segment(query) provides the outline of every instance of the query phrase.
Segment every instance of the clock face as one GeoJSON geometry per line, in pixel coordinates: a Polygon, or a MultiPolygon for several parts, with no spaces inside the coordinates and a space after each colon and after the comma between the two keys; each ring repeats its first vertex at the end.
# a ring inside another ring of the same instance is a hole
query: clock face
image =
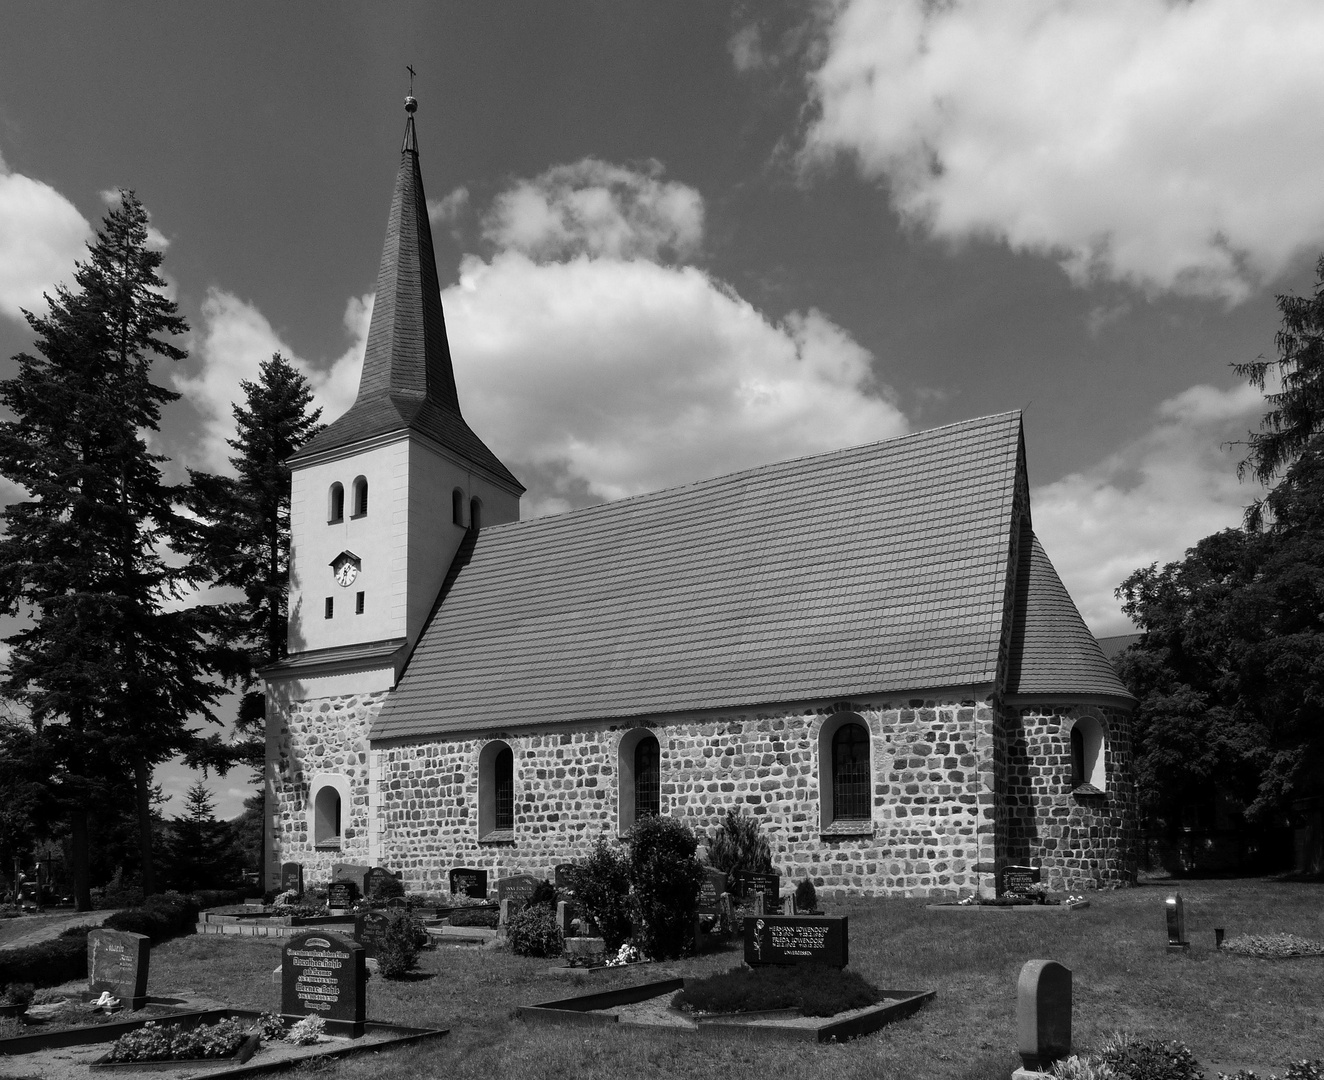
{"type": "Polygon", "coordinates": [[[341,587],[346,587],[352,584],[356,580],[359,571],[357,565],[350,561],[346,561],[336,568],[335,574],[336,580],[341,587]]]}

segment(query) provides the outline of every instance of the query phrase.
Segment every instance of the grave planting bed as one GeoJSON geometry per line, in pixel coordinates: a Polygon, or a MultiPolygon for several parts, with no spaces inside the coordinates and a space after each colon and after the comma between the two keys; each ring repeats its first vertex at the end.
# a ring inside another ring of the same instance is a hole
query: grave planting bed
{"type": "Polygon", "coordinates": [[[685,979],[673,978],[620,989],[562,999],[518,1008],[519,1017],[541,1023],[580,1026],[618,1025],[672,1030],[685,1033],[729,1037],[737,1033],[759,1040],[827,1043],[852,1039],[878,1030],[887,1024],[911,1015],[935,996],[935,991],[882,989],[879,1003],[828,1017],[801,1016],[797,1010],[771,1010],[733,1014],[694,1015],[672,1007],[671,1000],[685,985],[685,979]]]}
{"type": "Polygon", "coordinates": [[[232,1058],[195,1061],[105,1063],[109,1047],[120,1036],[153,1021],[194,1026],[231,1018],[256,1022],[260,1013],[245,1009],[212,1009],[175,1013],[168,1017],[151,1017],[0,1040],[0,1077],[28,1080],[84,1080],[98,1076],[136,1080],[139,1076],[161,1080],[176,1075],[209,1080],[254,1076],[309,1062],[318,1062],[409,1045],[447,1035],[447,1029],[433,1029],[370,1021],[365,1023],[363,1036],[357,1039],[332,1035],[322,1037],[317,1044],[302,1047],[282,1042],[263,1042],[259,1048],[252,1039],[232,1058]]]}

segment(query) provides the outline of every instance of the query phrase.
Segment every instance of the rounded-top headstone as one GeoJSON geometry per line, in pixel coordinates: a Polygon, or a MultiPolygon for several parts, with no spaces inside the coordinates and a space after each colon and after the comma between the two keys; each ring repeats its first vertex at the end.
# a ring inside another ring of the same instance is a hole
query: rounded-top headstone
{"type": "Polygon", "coordinates": [[[1017,990],[1018,1051],[1027,1070],[1042,1070],[1054,1061],[1069,1055],[1071,1046],[1072,998],[1072,972],[1055,960],[1027,960],[1020,973],[1017,990]]]}

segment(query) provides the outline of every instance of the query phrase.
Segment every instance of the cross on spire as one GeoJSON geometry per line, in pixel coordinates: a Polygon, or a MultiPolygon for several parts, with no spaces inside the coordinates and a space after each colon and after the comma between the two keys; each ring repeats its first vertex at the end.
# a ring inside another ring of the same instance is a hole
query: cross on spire
{"type": "Polygon", "coordinates": [[[407,65],[407,69],[410,79],[410,85],[409,94],[412,98],[414,90],[414,84],[415,72],[412,65],[407,65]]]}

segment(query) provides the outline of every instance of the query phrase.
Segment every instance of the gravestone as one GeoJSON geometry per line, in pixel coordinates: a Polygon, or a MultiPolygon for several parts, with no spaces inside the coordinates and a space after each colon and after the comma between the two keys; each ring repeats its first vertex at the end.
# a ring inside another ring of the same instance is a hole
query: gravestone
{"type": "Polygon", "coordinates": [[[1166,910],[1168,937],[1167,951],[1171,953],[1189,951],[1190,946],[1186,936],[1184,909],[1184,903],[1179,893],[1166,899],[1166,910]]]}
{"type": "Polygon", "coordinates": [[[789,966],[812,964],[843,968],[848,964],[848,917],[783,916],[767,915],[763,916],[748,916],[744,919],[745,963],[751,966],[789,966]]]}
{"type": "Polygon", "coordinates": [[[539,883],[538,879],[530,875],[518,875],[501,879],[496,882],[498,902],[510,901],[505,909],[511,917],[527,903],[539,883]]]}
{"type": "Polygon", "coordinates": [[[327,904],[333,910],[347,911],[352,908],[359,898],[359,887],[353,880],[341,880],[332,882],[328,889],[327,904]]]}
{"type": "Polygon", "coordinates": [[[400,909],[405,909],[409,906],[406,897],[391,897],[386,902],[387,909],[395,910],[400,909]]]}
{"type": "Polygon", "coordinates": [[[366,895],[367,889],[367,878],[372,868],[364,865],[354,864],[334,864],[332,875],[332,883],[340,881],[348,881],[353,883],[357,886],[359,895],[366,895]]]}
{"type": "Polygon", "coordinates": [[[573,905],[565,901],[559,901],[556,908],[556,921],[564,939],[571,937],[571,926],[573,918],[573,905]]]}
{"type": "Polygon", "coordinates": [[[98,928],[89,931],[87,939],[88,958],[89,992],[95,997],[107,991],[131,1010],[141,1009],[146,1003],[150,952],[150,939],[144,935],[98,928]]]}
{"type": "Polygon", "coordinates": [[[282,1015],[296,1019],[309,1015],[319,1015],[325,1020],[328,1033],[343,1034],[356,1038],[362,1035],[366,1008],[365,997],[366,971],[364,946],[333,932],[315,931],[299,935],[289,940],[282,952],[282,1015]]]}
{"type": "Polygon", "coordinates": [[[281,870],[280,887],[281,892],[293,891],[296,895],[301,897],[304,891],[303,876],[303,869],[301,864],[296,862],[287,862],[282,864],[281,870]]]}
{"type": "Polygon", "coordinates": [[[375,958],[379,955],[390,919],[383,911],[370,911],[357,914],[355,918],[354,940],[363,946],[365,958],[375,958]]]}
{"type": "Polygon", "coordinates": [[[1069,1055],[1071,1046],[1072,992],[1072,972],[1061,964],[1048,960],[1032,960],[1025,963],[1018,978],[1017,1001],[1018,1051],[1026,1071],[1044,1071],[1052,1062],[1069,1055]]]}
{"type": "Polygon", "coordinates": [[[1027,865],[1010,865],[1003,868],[1000,874],[1000,892],[1005,895],[1022,896],[1030,892],[1032,888],[1041,882],[1041,868],[1027,865]]]}
{"type": "Polygon", "coordinates": [[[555,865],[553,883],[558,893],[566,897],[573,897],[573,889],[571,873],[577,868],[575,863],[562,863],[555,865]]]}
{"type": "Polygon", "coordinates": [[[696,902],[696,913],[702,915],[719,915],[721,910],[721,898],[727,887],[727,873],[711,868],[705,868],[704,876],[696,902]]]}
{"type": "Polygon", "coordinates": [[[381,866],[370,869],[366,875],[365,896],[371,899],[376,899],[385,882],[398,880],[402,875],[393,873],[381,866]]]}
{"type": "Polygon", "coordinates": [[[487,899],[488,881],[488,874],[487,870],[468,868],[453,868],[449,873],[449,879],[450,891],[452,895],[466,895],[471,898],[483,900],[487,899]]]}
{"type": "Polygon", "coordinates": [[[764,898],[764,908],[768,911],[778,910],[780,903],[780,874],[736,870],[732,876],[739,896],[743,897],[746,903],[751,903],[755,895],[761,894],[764,898]]]}

